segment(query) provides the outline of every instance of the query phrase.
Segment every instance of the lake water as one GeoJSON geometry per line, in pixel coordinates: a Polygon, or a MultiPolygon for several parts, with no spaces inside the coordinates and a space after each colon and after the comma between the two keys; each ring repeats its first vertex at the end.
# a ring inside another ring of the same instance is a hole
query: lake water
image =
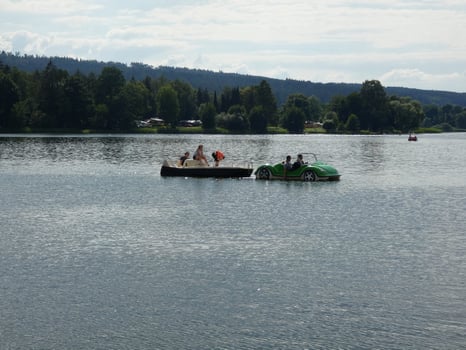
{"type": "Polygon", "coordinates": [[[0,349],[430,349],[457,349],[466,347],[466,134],[419,135],[419,142],[407,142],[407,135],[381,136],[283,135],[265,136],[176,135],[92,135],[88,136],[0,135],[0,349]],[[341,182],[313,183],[227,179],[161,178],[159,172],[164,157],[176,158],[187,150],[192,152],[202,142],[208,153],[221,148],[229,162],[253,161],[256,166],[302,152],[312,152],[341,171],[341,182]]]}

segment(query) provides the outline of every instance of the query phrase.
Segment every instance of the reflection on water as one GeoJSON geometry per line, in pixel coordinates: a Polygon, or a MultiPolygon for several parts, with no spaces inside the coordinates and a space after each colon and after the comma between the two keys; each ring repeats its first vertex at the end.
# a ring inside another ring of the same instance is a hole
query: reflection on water
{"type": "Polygon", "coordinates": [[[418,143],[409,143],[404,136],[254,135],[120,135],[0,137],[0,310],[0,349],[39,348],[282,348],[293,349],[316,348],[411,348],[464,348],[466,328],[466,243],[464,214],[466,191],[465,166],[465,134],[420,135],[418,143]],[[163,158],[174,158],[188,150],[192,152],[202,142],[207,150],[221,149],[233,161],[253,160],[255,165],[282,160],[288,154],[313,152],[344,174],[340,182],[312,183],[226,179],[163,178],[158,175],[163,158]]]}

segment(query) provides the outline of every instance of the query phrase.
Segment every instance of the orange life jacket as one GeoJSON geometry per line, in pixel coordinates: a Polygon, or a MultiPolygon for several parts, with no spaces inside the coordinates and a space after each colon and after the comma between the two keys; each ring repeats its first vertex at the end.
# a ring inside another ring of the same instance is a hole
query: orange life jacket
{"type": "Polygon", "coordinates": [[[224,155],[221,151],[217,150],[216,153],[216,159],[219,161],[224,159],[224,155]]]}

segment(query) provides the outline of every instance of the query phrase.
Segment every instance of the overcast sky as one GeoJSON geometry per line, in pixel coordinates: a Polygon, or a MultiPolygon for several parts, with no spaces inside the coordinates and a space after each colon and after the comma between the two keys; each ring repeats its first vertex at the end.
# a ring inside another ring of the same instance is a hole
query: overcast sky
{"type": "Polygon", "coordinates": [[[51,56],[61,56],[127,63],[140,62],[155,66],[164,65],[182,67],[320,82],[361,83],[366,80],[379,79],[384,86],[401,86],[421,89],[466,92],[466,0],[274,0],[125,0],[0,0],[0,50],[14,53],[51,56]]]}

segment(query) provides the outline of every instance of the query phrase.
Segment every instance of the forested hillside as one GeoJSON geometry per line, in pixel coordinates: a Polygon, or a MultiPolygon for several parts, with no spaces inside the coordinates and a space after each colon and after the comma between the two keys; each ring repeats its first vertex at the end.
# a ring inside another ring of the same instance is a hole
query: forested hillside
{"type": "Polygon", "coordinates": [[[366,80],[360,85],[340,84],[319,84],[285,80],[268,79],[243,75],[164,67],[155,69],[141,64],[133,64],[129,67],[116,63],[107,64],[75,61],[71,59],[60,59],[48,60],[45,68],[33,68],[39,59],[24,57],[20,60],[17,56],[17,61],[25,65],[11,65],[0,61],[0,132],[11,132],[25,130],[58,130],[131,131],[138,127],[154,127],[152,122],[157,119],[162,132],[176,132],[178,127],[195,121],[206,132],[254,133],[259,134],[281,131],[293,133],[304,133],[306,127],[321,127],[328,132],[351,133],[399,133],[423,127],[447,130],[466,130],[466,107],[456,104],[424,104],[406,95],[392,95],[378,80],[366,80]],[[53,62],[70,63],[68,68],[61,68],[53,62]]]}
{"type": "MultiPolygon", "coordinates": [[[[206,89],[220,93],[226,87],[242,87],[259,85],[262,80],[267,80],[276,98],[278,105],[285,103],[289,95],[298,93],[308,96],[314,96],[324,103],[328,102],[335,96],[346,96],[361,89],[362,84],[332,83],[322,83],[287,79],[285,80],[232,73],[216,72],[205,70],[171,67],[155,67],[142,63],[132,63],[128,65],[116,62],[101,62],[93,60],[82,60],[64,57],[50,57],[15,54],[0,52],[0,62],[11,67],[16,67],[21,70],[31,72],[44,70],[51,59],[55,66],[72,74],[78,71],[85,75],[92,74],[99,75],[104,67],[112,66],[121,70],[126,79],[142,80],[148,77],[155,79],[163,77],[169,80],[179,80],[189,83],[194,89],[206,89]]],[[[459,93],[444,91],[436,91],[397,87],[385,87],[387,95],[406,96],[418,101],[422,104],[455,105],[466,107],[466,93],[459,93]]]]}

